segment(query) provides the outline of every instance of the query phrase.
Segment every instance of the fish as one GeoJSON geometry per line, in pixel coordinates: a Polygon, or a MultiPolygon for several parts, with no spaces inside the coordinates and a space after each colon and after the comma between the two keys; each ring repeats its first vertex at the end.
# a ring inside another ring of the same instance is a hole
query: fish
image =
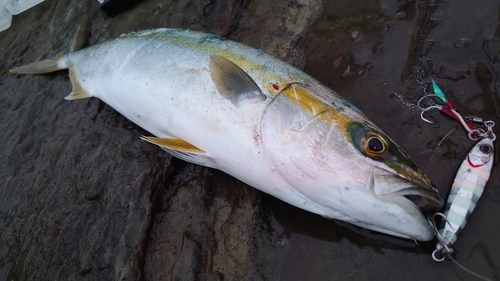
{"type": "Polygon", "coordinates": [[[442,222],[439,231],[436,247],[432,255],[435,261],[440,262],[448,258],[452,258],[456,252],[452,247],[457,240],[459,234],[465,226],[468,218],[473,212],[490,176],[494,158],[494,148],[493,143],[494,139],[488,138],[484,138],[477,143],[466,156],[457,172],[446,204],[442,222]]]}
{"type": "Polygon", "coordinates": [[[132,32],[100,44],[78,50],[50,59],[10,69],[12,74],[39,74],[67,69],[74,90],[64,99],[73,100],[94,97],[100,99],[130,120],[150,133],[143,140],[159,146],[172,155],[188,162],[220,170],[259,190],[297,207],[330,219],[342,220],[367,229],[399,237],[422,241],[432,240],[434,230],[423,214],[436,211],[442,207],[444,201],[433,183],[402,149],[354,106],[333,91],[300,70],[258,49],[200,30],[167,28],[132,32]]]}

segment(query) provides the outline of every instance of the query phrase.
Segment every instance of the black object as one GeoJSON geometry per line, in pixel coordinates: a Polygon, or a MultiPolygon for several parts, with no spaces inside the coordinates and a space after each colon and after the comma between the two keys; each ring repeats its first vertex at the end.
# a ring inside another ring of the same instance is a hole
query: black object
{"type": "Polygon", "coordinates": [[[98,0],[101,9],[105,12],[107,16],[112,17],[113,17],[133,7],[138,3],[143,1],[145,0],[98,0]]]}

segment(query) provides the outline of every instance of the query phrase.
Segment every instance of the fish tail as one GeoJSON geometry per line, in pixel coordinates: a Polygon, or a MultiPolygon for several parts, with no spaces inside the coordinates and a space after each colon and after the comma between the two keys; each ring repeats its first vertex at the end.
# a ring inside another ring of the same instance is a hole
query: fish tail
{"type": "Polygon", "coordinates": [[[37,62],[31,63],[27,65],[20,66],[12,69],[9,72],[13,74],[41,74],[53,72],[60,70],[66,69],[68,68],[67,61],[67,55],[59,58],[53,59],[49,59],[37,62]]]}
{"type": "Polygon", "coordinates": [[[79,27],[77,32],[65,54],[59,54],[54,58],[36,62],[21,66],[13,68],[9,72],[13,74],[41,74],[53,72],[69,68],[68,60],[68,53],[74,52],[82,49],[85,45],[89,36],[90,32],[90,24],[89,20],[88,15],[85,15],[79,27]]]}

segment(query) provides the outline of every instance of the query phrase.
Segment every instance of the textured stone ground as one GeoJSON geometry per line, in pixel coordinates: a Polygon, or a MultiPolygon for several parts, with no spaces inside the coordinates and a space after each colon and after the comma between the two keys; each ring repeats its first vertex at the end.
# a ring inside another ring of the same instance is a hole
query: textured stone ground
{"type": "MultiPolygon", "coordinates": [[[[339,92],[363,111],[399,143],[424,169],[446,195],[455,172],[471,144],[460,129],[438,147],[437,142],[456,124],[436,114],[439,125],[427,125],[392,96],[394,90],[411,100],[423,92],[416,78],[422,73],[432,76],[448,90],[447,94],[464,114],[474,114],[500,122],[498,85],[500,38],[498,27],[499,4],[493,0],[481,0],[478,5],[448,1],[332,1],[307,0],[287,1],[229,1],[147,0],[125,13],[109,19],[100,9],[96,1],[49,0],[15,17],[11,28],[0,34],[0,274],[0,280],[359,280],[472,279],[449,263],[436,264],[429,258],[432,242],[420,245],[327,220],[293,207],[261,193],[223,173],[177,160],[156,147],[139,140],[145,132],[96,98],[67,102],[62,98],[72,90],[66,71],[39,76],[10,76],[7,71],[14,66],[55,56],[66,47],[84,13],[89,15],[92,25],[89,44],[95,44],[129,31],[161,27],[186,27],[198,24],[210,31],[261,49],[297,66],[339,92]]],[[[500,278],[498,223],[500,209],[500,173],[495,165],[494,174],[476,211],[458,243],[459,261],[491,278],[500,278]]]]}

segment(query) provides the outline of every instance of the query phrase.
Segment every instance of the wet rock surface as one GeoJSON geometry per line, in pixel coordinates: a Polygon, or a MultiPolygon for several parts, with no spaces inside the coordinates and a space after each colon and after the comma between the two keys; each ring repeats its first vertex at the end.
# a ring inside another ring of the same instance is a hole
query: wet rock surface
{"type": "MultiPolygon", "coordinates": [[[[395,91],[410,102],[423,94],[422,77],[432,76],[444,89],[447,96],[464,115],[473,114],[500,124],[499,101],[499,45],[498,4],[492,0],[482,0],[481,4],[434,1],[266,1],[262,0],[242,1],[158,1],[148,0],[113,18],[108,18],[100,9],[97,1],[47,1],[13,18],[12,28],[0,33],[0,157],[0,280],[403,280],[425,279],[472,280],[471,276],[449,263],[435,264],[429,254],[435,245],[431,242],[420,245],[318,217],[263,194],[223,173],[174,159],[160,149],[138,139],[146,132],[96,98],[69,102],[61,99],[72,90],[66,71],[39,76],[17,76],[7,74],[11,67],[55,56],[67,47],[84,13],[89,15],[92,25],[89,44],[96,44],[130,31],[162,27],[184,27],[199,25],[210,31],[261,49],[293,64],[337,91],[364,112],[404,148],[438,186],[443,196],[447,194],[456,170],[472,144],[460,128],[443,141],[443,136],[457,125],[452,121],[435,113],[436,125],[428,125],[393,96],[395,91]],[[459,38],[467,38],[467,46],[455,47],[459,38]]],[[[471,269],[493,279],[499,279],[498,221],[500,212],[500,175],[496,164],[490,181],[470,221],[457,242],[458,260],[471,269]]],[[[496,142],[497,159],[500,148],[496,142]]]]}

